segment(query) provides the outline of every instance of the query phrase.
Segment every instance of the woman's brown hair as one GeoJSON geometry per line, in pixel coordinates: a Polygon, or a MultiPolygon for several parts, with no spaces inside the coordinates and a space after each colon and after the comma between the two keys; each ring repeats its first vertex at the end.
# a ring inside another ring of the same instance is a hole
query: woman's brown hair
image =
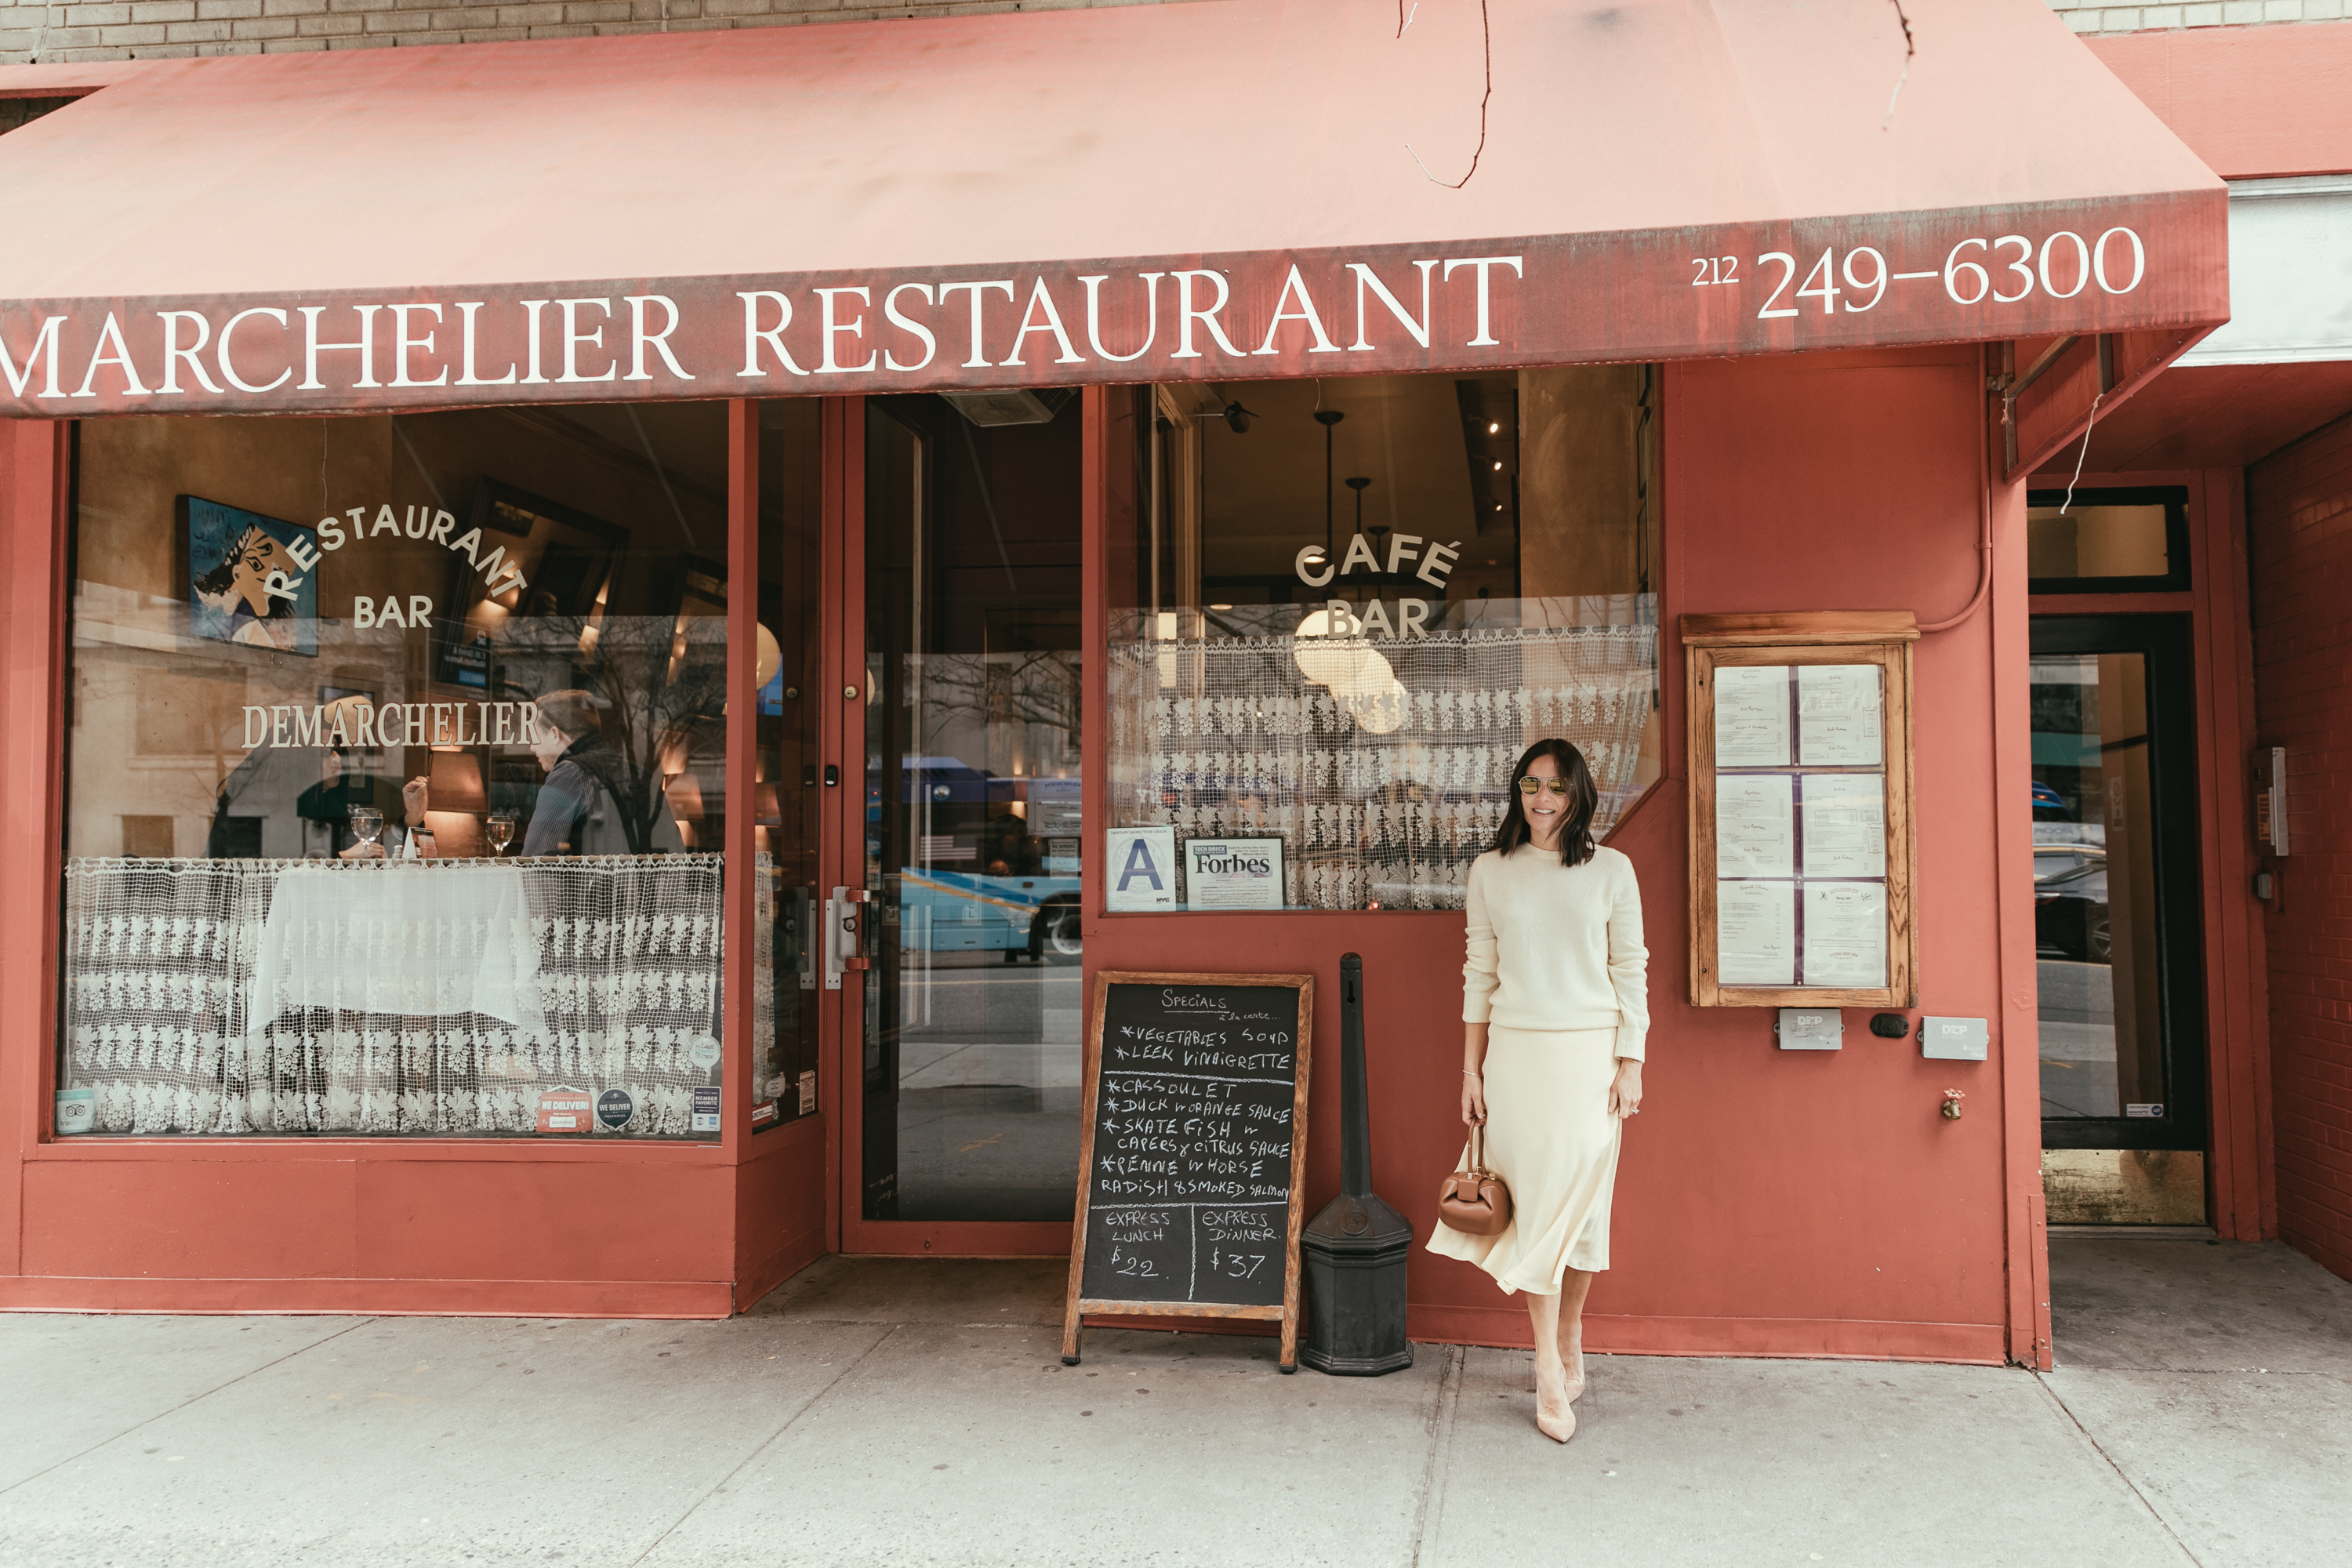
{"type": "Polygon", "coordinates": [[[1574,745],[1560,738],[1546,738],[1529,746],[1515,765],[1508,786],[1507,813],[1489,847],[1505,857],[1521,845],[1531,841],[1532,834],[1524,811],[1519,785],[1537,759],[1547,756],[1554,760],[1559,777],[1569,784],[1569,816],[1560,836],[1560,856],[1563,866],[1572,868],[1589,862],[1597,848],[1590,829],[1598,806],[1598,790],[1584,758],[1574,745]]]}

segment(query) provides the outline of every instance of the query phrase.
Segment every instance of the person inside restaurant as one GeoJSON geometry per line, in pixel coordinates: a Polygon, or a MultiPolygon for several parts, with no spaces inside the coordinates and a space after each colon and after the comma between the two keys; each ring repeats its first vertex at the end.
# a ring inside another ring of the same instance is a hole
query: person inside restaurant
{"type": "Polygon", "coordinates": [[[669,853],[683,850],[684,843],[657,775],[640,770],[604,739],[597,711],[598,700],[586,690],[570,689],[548,694],[538,699],[535,755],[548,776],[540,790],[522,843],[525,856],[669,853]]]}
{"type": "MultiPolygon", "coordinates": [[[[399,784],[369,770],[360,751],[340,744],[320,751],[317,778],[295,796],[294,811],[305,856],[355,859],[425,858],[436,852],[425,815],[429,807],[429,779],[421,776],[399,784]]],[[[205,853],[213,858],[254,858],[263,854],[262,821],[253,811],[268,811],[300,781],[286,775],[306,771],[304,752],[274,748],[255,750],[230,773],[216,795],[205,853]]],[[[336,705],[364,705],[365,699],[343,698],[336,705]]]]}

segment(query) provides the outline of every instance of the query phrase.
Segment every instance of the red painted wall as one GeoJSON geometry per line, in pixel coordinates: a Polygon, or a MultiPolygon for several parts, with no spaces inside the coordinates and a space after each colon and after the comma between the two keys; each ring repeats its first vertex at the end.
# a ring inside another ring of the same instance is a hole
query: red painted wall
{"type": "Polygon", "coordinates": [[[2352,639],[2344,605],[2352,579],[2352,416],[2347,416],[2247,469],[2246,491],[2252,545],[2256,711],[2261,741],[2288,747],[2290,852],[2284,869],[2284,910],[2266,916],[2279,1236],[2338,1274],[2352,1279],[2352,689],[2345,677],[2352,639]]]}
{"type": "MultiPolygon", "coordinates": [[[[1643,890],[1654,1009],[1644,1117],[1629,1130],[1618,1183],[1610,1271],[1591,1293],[1587,1343],[1595,1349],[1702,1353],[1848,1354],[2000,1361],[2032,1310],[2009,1279],[2012,1233],[2030,1237],[2022,1197],[2004,1173],[2004,1141],[2014,1137],[1999,1061],[2004,1017],[2028,1087],[2035,1079],[2029,901],[2021,981],[2004,988],[1997,884],[1993,627],[2016,623],[2017,756],[2023,755],[2022,554],[2006,551],[1991,604],[1968,623],[1917,645],[1916,677],[1922,1010],[1995,1021],[1995,1061],[1923,1063],[1916,1041],[1872,1037],[1864,1013],[1846,1015],[1845,1049],[1834,1055],[1778,1052],[1766,1010],[1695,1010],[1686,1005],[1685,834],[1679,644],[1666,671],[1674,770],[1611,840],[1633,858],[1643,890]],[[1969,1114],[1955,1123],[1937,1114],[1946,1088],[1964,1089],[1969,1114]]],[[[1965,605],[1977,582],[1981,369],[1975,349],[1674,364],[1666,376],[1664,482],[1669,644],[1679,613],[1908,608],[1932,622],[1965,605]]],[[[1333,998],[1343,951],[1364,955],[1377,1189],[1427,1234],[1438,1182],[1458,1155],[1460,915],[1399,913],[1340,915],[1102,916],[1088,935],[1089,967],[1308,970],[1333,998]]],[[[1416,1337],[1528,1343],[1527,1313],[1468,1265],[1414,1253],[1410,1285],[1416,1337]]],[[[1318,1006],[1311,1116],[1323,1130],[1337,1127],[1338,1012],[1318,1006]]],[[[1337,1191],[1339,1145],[1329,1131],[1310,1135],[1310,1212],[1337,1191]]],[[[2027,882],[2024,773],[2017,766],[2011,858],[2027,882]]],[[[2039,1102],[2029,1097],[2022,1169],[2035,1183],[2039,1102]]],[[[2021,545],[2022,509],[2002,500],[1995,521],[2021,545]]]]}
{"type": "Polygon", "coordinates": [[[2285,26],[2160,29],[2084,40],[2090,49],[2212,170],[2226,180],[2352,171],[2352,118],[2342,108],[2352,96],[2352,21],[2285,26]]]}

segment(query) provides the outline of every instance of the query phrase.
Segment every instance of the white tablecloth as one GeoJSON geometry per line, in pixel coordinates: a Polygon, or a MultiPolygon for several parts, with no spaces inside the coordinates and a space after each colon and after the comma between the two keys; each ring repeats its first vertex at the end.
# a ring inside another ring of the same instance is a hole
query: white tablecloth
{"type": "Polygon", "coordinates": [[[539,959],[522,871],[508,865],[394,863],[365,868],[326,864],[293,867],[278,877],[256,954],[246,1028],[257,1036],[287,1011],[303,1008],[407,1016],[477,1014],[534,1029],[543,1023],[538,989],[539,959]]]}
{"type": "MultiPolygon", "coordinates": [[[[709,1043],[721,1036],[724,863],[717,854],[425,862],[89,858],[68,862],[62,1005],[68,1047],[59,1087],[94,1089],[98,1131],[154,1133],[531,1133],[541,1089],[625,1090],[636,1106],[625,1135],[690,1136],[696,1090],[713,1085],[709,1043]]],[[[772,952],[768,900],[759,900],[751,952],[772,952]]]]}

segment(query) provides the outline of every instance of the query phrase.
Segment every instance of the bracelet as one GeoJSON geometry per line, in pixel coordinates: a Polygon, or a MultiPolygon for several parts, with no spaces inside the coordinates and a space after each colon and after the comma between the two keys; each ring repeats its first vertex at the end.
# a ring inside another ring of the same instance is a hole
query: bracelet
{"type": "Polygon", "coordinates": [[[1482,1077],[1482,1073],[1472,1069],[1463,1069],[1464,1075],[1469,1077],[1475,1079],[1482,1077]]]}

